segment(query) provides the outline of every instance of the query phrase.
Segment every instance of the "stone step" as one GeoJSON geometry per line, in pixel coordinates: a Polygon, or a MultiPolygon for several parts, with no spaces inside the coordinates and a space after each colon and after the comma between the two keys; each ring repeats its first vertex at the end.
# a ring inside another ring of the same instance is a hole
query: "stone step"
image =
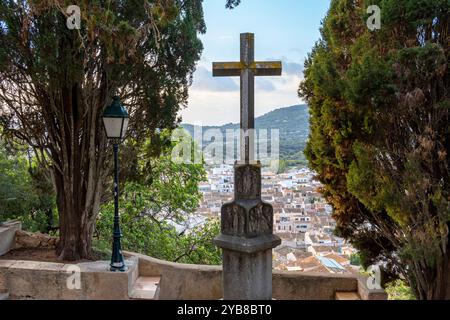
{"type": "Polygon", "coordinates": [[[335,295],[335,300],[361,300],[359,296],[356,292],[336,292],[335,295]]]}
{"type": "Polygon", "coordinates": [[[3,300],[9,300],[9,293],[7,292],[1,292],[0,290],[0,301],[3,300]]]}
{"type": "Polygon", "coordinates": [[[133,287],[130,297],[131,299],[142,300],[157,300],[157,293],[160,280],[160,277],[138,277],[133,287]]]}

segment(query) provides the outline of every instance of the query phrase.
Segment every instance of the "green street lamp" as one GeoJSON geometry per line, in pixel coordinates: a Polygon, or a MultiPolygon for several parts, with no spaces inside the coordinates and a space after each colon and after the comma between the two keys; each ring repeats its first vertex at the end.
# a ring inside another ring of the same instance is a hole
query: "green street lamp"
{"type": "Polygon", "coordinates": [[[113,143],[114,159],[114,199],[115,203],[113,241],[111,262],[110,267],[110,271],[126,271],[126,267],[122,253],[121,244],[121,236],[122,236],[119,219],[119,194],[118,155],[119,145],[124,138],[127,128],[129,120],[129,116],[126,110],[121,103],[119,96],[114,96],[112,104],[106,108],[102,116],[103,122],[107,136],[113,143]]]}

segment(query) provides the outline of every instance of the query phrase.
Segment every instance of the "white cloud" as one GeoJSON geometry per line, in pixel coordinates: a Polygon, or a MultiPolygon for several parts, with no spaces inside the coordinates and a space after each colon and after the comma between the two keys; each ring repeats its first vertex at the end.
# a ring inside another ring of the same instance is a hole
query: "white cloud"
{"type": "Polygon", "coordinates": [[[303,71],[303,65],[300,64],[295,62],[283,61],[283,73],[287,75],[301,75],[303,71]]]}
{"type": "Polygon", "coordinates": [[[198,90],[215,91],[213,92],[222,91],[226,92],[235,91],[239,91],[239,85],[232,78],[228,77],[213,77],[212,72],[203,66],[198,64],[194,77],[193,84],[191,90],[198,90]]]}
{"type": "Polygon", "coordinates": [[[271,61],[281,60],[282,64],[283,72],[284,75],[295,75],[299,76],[302,75],[303,69],[303,64],[293,61],[290,60],[284,57],[280,59],[281,58],[275,58],[271,57],[266,59],[266,60],[271,61]]]}
{"type": "Polygon", "coordinates": [[[183,118],[183,122],[201,125],[210,125],[223,124],[239,120],[239,115],[240,95],[239,91],[233,92],[217,92],[191,89],[189,95],[189,102],[188,107],[181,112],[183,118]]]}

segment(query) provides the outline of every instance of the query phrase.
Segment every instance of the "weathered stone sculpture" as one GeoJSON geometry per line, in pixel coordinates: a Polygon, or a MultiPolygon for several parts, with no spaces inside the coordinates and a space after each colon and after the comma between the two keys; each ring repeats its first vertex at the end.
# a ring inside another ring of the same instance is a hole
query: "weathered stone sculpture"
{"type": "Polygon", "coordinates": [[[272,249],[281,243],[280,239],[273,234],[273,209],[271,205],[262,201],[261,196],[261,164],[254,161],[254,76],[260,76],[281,75],[281,62],[254,62],[254,34],[241,34],[241,62],[219,63],[213,63],[213,76],[241,76],[241,147],[241,158],[243,163],[235,163],[235,199],[230,203],[224,204],[221,211],[221,233],[215,240],[215,244],[223,249],[223,287],[225,300],[270,300],[272,296],[272,249]]]}

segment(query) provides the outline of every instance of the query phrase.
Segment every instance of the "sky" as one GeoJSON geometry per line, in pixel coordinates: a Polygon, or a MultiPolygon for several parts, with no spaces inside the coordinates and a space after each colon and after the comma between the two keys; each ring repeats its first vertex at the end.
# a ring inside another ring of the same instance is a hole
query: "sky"
{"type": "Polygon", "coordinates": [[[283,75],[279,77],[255,77],[255,116],[259,116],[275,109],[303,103],[297,93],[298,86],[303,76],[303,67],[305,59],[320,36],[319,29],[329,7],[330,0],[243,0],[239,6],[232,10],[225,9],[225,0],[204,0],[204,12],[207,29],[206,34],[200,36],[204,47],[202,57],[197,66],[192,86],[189,91],[188,107],[180,112],[183,122],[200,125],[220,125],[232,122],[239,122],[240,95],[239,82],[239,77],[212,77],[212,62],[238,61],[240,56],[240,33],[251,32],[255,34],[255,60],[281,60],[283,64],[283,75]]]}

